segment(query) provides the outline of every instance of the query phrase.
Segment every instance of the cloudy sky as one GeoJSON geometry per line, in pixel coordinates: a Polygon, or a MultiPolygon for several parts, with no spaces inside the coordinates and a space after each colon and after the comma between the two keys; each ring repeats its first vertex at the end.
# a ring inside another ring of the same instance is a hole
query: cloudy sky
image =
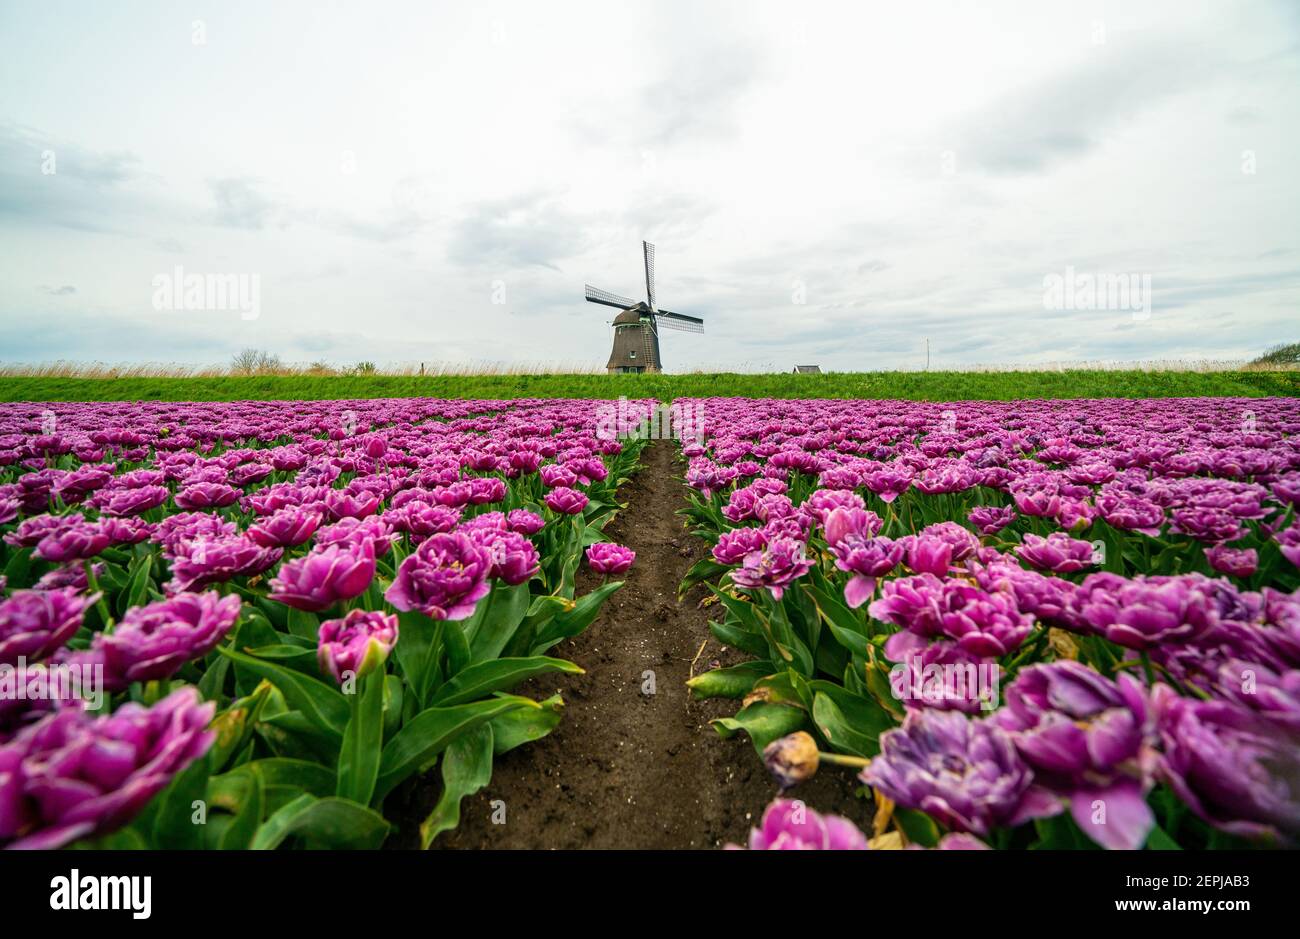
{"type": "Polygon", "coordinates": [[[1275,342],[1300,339],[1300,10],[1298,2],[788,2],[518,3],[15,2],[0,2],[0,361],[82,360],[223,363],[240,347],[264,347],[291,361],[501,361],[604,365],[613,310],[582,302],[584,281],[635,298],[644,290],[639,240],[657,242],[659,304],[706,319],[706,334],[664,333],[667,368],[787,369],[797,361],[839,370],[920,367],[928,337],[934,366],[1252,356],[1275,342]],[[185,274],[239,274],[259,288],[258,316],[157,302],[159,280],[185,274]],[[1076,292],[1090,275],[1125,275],[1151,284],[1149,311],[1075,292],[1069,309],[1053,309],[1044,285],[1071,268],[1076,292]]]}

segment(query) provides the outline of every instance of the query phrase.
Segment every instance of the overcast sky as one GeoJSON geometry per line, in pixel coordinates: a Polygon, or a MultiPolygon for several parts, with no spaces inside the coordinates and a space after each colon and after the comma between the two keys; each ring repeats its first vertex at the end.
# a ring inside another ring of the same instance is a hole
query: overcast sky
{"type": "Polygon", "coordinates": [[[934,366],[1249,356],[1300,333],[1300,2],[1239,2],[812,3],[606,2],[103,3],[0,0],[0,361],[83,360],[224,363],[239,347],[264,347],[291,361],[544,361],[603,366],[614,310],[582,302],[584,281],[635,298],[644,293],[640,239],[657,243],[659,305],[706,319],[705,335],[663,334],[666,368],[787,369],[798,361],[837,370],[920,367],[928,336],[934,366]],[[155,309],[155,277],[185,273],[258,275],[260,312],[155,309]],[[1044,279],[1067,273],[1150,276],[1151,309],[1048,309],[1044,279]]]}

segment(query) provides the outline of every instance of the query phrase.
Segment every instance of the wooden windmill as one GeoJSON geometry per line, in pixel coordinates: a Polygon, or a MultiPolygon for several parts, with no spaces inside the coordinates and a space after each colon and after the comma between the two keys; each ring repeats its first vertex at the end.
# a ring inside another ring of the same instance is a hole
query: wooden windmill
{"type": "Polygon", "coordinates": [[[654,281],[654,245],[643,241],[647,297],[647,301],[635,301],[586,284],[585,296],[588,301],[618,308],[622,311],[613,321],[614,331],[613,347],[607,365],[608,373],[623,373],[662,372],[662,364],[658,334],[660,327],[696,333],[703,333],[703,319],[657,308],[654,281]]]}

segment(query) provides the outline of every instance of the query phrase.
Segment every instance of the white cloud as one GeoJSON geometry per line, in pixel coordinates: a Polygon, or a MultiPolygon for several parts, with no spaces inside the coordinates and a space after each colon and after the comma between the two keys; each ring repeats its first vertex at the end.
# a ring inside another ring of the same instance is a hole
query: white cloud
{"type": "Polygon", "coordinates": [[[1212,6],[1195,17],[1177,0],[1088,9],[1063,1],[968,4],[745,3],[704,5],[680,1],[634,8],[589,2],[438,7],[414,2],[321,11],[304,4],[226,4],[205,13],[207,44],[193,45],[189,20],[162,2],[63,17],[35,5],[0,12],[0,357],[220,361],[239,346],[263,345],[289,359],[604,361],[611,311],[581,301],[584,281],[635,297],[641,293],[640,238],[658,243],[658,298],[665,307],[706,317],[704,337],[664,334],[669,369],[817,363],[837,369],[917,366],[929,337],[935,365],[1089,358],[1244,357],[1291,335],[1300,287],[1300,176],[1295,168],[1300,22],[1287,2],[1212,6]],[[150,307],[150,279],[174,269],[259,274],[264,315],[253,324],[222,313],[161,316],[150,307]],[[1153,316],[1138,322],[1124,311],[1046,311],[1042,277],[1067,268],[1152,275],[1153,316]],[[57,153],[57,173],[42,173],[42,154],[57,153]]]}

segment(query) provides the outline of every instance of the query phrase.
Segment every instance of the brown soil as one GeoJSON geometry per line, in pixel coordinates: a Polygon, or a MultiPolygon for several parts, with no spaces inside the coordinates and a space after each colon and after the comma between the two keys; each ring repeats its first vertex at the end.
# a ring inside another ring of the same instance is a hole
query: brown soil
{"type": "MultiPolygon", "coordinates": [[[[707,611],[698,607],[705,590],[697,588],[678,604],[676,591],[687,569],[704,554],[705,545],[686,530],[676,510],[685,505],[674,443],[656,440],[643,453],[644,468],[619,491],[628,506],[607,528],[609,539],[632,547],[638,555],[622,589],[609,599],[599,618],[580,636],[548,653],[576,661],[587,673],[536,680],[518,691],[540,698],[559,691],[567,704],[562,722],[548,737],[498,757],[489,786],[463,801],[460,828],[441,836],[435,845],[450,848],[594,848],[649,849],[714,848],[728,842],[742,843],[777,790],[745,735],[724,741],[707,722],[738,710],[737,700],[694,701],[683,684],[692,674],[746,658],[722,646],[707,630],[707,611]],[[492,801],[505,801],[506,824],[492,824],[492,801]],[[654,673],[655,694],[642,693],[646,671],[654,673]]],[[[829,767],[789,794],[818,810],[843,813],[866,827],[869,817],[850,774],[829,767]]],[[[437,774],[414,790],[399,816],[410,820],[393,840],[393,846],[412,847],[418,843],[414,829],[437,801],[437,774]]],[[[580,594],[598,586],[599,579],[584,571],[578,585],[580,594]]]]}

